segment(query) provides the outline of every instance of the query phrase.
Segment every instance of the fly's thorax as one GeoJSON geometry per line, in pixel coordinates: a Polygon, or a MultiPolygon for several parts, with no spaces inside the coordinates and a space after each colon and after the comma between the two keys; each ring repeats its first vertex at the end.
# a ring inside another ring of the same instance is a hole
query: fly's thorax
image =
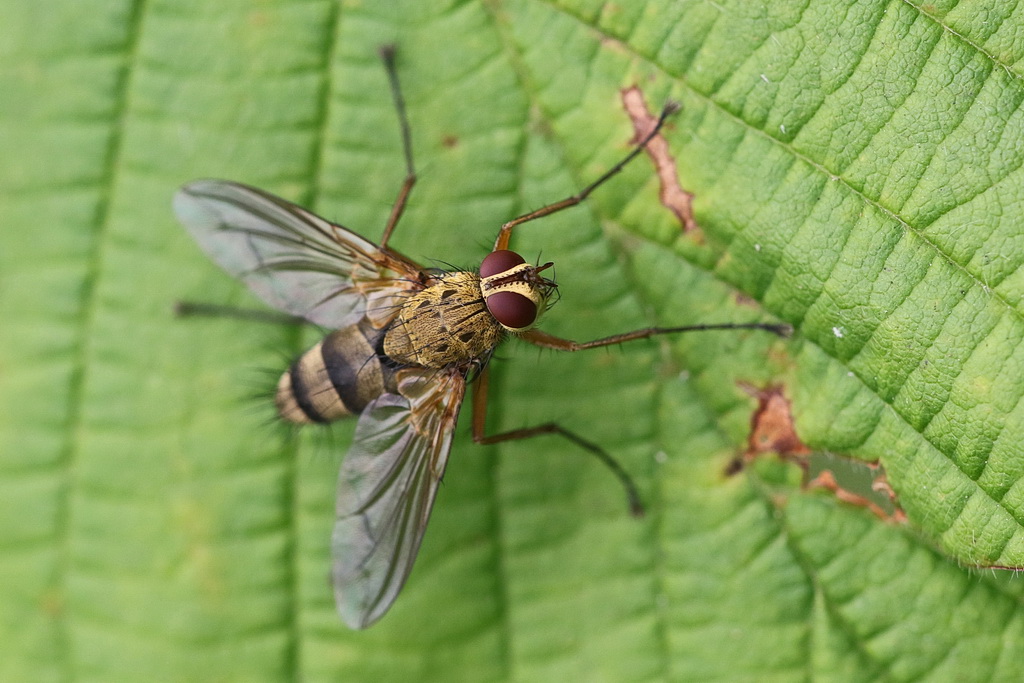
{"type": "Polygon", "coordinates": [[[395,390],[394,370],[382,362],[375,349],[380,332],[365,323],[336,331],[298,358],[279,380],[275,400],[279,415],[285,420],[297,423],[325,423],[360,413],[367,404],[385,392],[395,390]]]}
{"type": "Polygon", "coordinates": [[[436,283],[406,299],[398,315],[385,334],[383,349],[386,356],[398,363],[434,368],[441,368],[485,358],[502,340],[505,330],[488,311],[481,293],[480,278],[476,273],[458,271],[441,274],[436,283]]]}
{"type": "Polygon", "coordinates": [[[538,267],[527,263],[523,257],[509,250],[498,250],[489,254],[480,265],[481,292],[488,310],[505,330],[516,333],[530,329],[547,306],[548,297],[556,286],[554,282],[543,277],[539,273],[554,264],[550,263],[538,267]]]}

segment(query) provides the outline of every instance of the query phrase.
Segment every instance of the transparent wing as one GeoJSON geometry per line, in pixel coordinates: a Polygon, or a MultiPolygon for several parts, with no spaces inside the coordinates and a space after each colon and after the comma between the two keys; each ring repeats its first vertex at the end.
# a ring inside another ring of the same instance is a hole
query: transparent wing
{"type": "Polygon", "coordinates": [[[249,186],[222,180],[199,180],[184,186],[174,197],[174,210],[180,221],[209,256],[224,269],[244,282],[268,304],[328,328],[337,329],[357,322],[365,315],[382,327],[392,317],[402,299],[410,290],[422,288],[422,268],[391,250],[384,251],[360,236],[340,226],[335,225],[292,203],[249,186]]]}
{"type": "Polygon", "coordinates": [[[410,572],[420,546],[438,486],[445,469],[458,412],[465,392],[466,378],[463,372],[408,368],[399,371],[399,394],[384,394],[369,404],[358,421],[354,442],[340,469],[337,503],[337,516],[332,539],[333,583],[338,611],[350,628],[364,629],[380,618],[392,605],[410,572]]]}

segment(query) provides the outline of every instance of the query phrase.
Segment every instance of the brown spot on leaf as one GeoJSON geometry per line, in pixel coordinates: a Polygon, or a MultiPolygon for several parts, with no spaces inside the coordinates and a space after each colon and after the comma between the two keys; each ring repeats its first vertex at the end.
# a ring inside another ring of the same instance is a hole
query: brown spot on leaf
{"type": "Polygon", "coordinates": [[[734,476],[743,470],[744,466],[744,461],[742,456],[737,456],[730,460],[725,469],[724,474],[726,477],[730,477],[734,476]]]}
{"type": "MultiPolygon", "coordinates": [[[[653,162],[660,181],[660,202],[674,213],[680,222],[684,233],[700,236],[699,227],[693,215],[692,204],[693,194],[682,189],[679,183],[675,160],[664,137],[659,134],[648,143],[646,150],[653,162]]],[[[633,86],[621,91],[623,105],[633,124],[635,132],[633,142],[638,142],[653,129],[659,118],[650,112],[645,102],[643,94],[639,87],[633,86]]]]}
{"type": "Polygon", "coordinates": [[[52,588],[43,592],[40,596],[39,605],[43,613],[49,617],[56,618],[62,616],[65,610],[65,602],[60,592],[52,588]]]}
{"type": "Polygon", "coordinates": [[[758,400],[758,405],[751,417],[751,427],[746,451],[736,456],[726,467],[725,476],[733,476],[743,470],[745,465],[764,453],[775,453],[796,464],[807,471],[807,459],[812,451],[797,437],[793,424],[793,419],[789,400],[785,398],[781,386],[770,386],[762,390],[743,381],[738,384],[744,391],[758,400]]]}
{"type": "Polygon", "coordinates": [[[740,306],[755,308],[760,309],[760,303],[752,297],[742,292],[736,292],[733,296],[735,303],[740,306]]]}
{"type": "Polygon", "coordinates": [[[758,390],[752,387],[746,387],[758,400],[758,407],[753,414],[751,422],[751,430],[748,440],[748,453],[752,455],[768,452],[775,452],[781,455],[803,457],[808,455],[812,452],[798,437],[794,427],[790,401],[783,395],[782,386],[770,386],[762,390],[758,390]]]}
{"type": "Polygon", "coordinates": [[[453,134],[447,134],[442,137],[441,142],[443,147],[448,148],[452,148],[456,147],[459,143],[459,137],[453,134]]]}

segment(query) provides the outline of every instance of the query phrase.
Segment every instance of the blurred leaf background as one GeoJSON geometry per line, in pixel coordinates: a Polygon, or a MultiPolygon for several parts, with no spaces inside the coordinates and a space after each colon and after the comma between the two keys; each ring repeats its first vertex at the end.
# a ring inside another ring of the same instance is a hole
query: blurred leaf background
{"type": "Polygon", "coordinates": [[[339,2],[310,0],[0,2],[0,619],[0,677],[4,680],[1020,680],[1024,663],[1020,583],[1008,573],[964,568],[1024,565],[1023,273],[1024,17],[1017,3],[808,0],[804,2],[528,0],[339,2]],[[347,632],[335,614],[328,579],[334,481],[354,425],[296,435],[273,423],[265,393],[277,373],[319,332],[229,319],[174,319],[171,306],[180,298],[254,307],[254,298],[210,264],[174,221],[168,204],[178,185],[200,176],[224,177],[262,186],[376,239],[403,175],[399,134],[376,46],[396,42],[421,181],[392,244],[416,259],[475,267],[505,219],[573,193],[626,153],[632,133],[619,90],[637,84],[653,110],[672,97],[685,106],[667,132],[683,186],[694,192],[702,237],[687,236],[659,201],[650,162],[642,158],[582,207],[522,227],[515,248],[556,262],[562,298],[543,323],[553,333],[584,340],[651,324],[782,319],[798,329],[785,343],[755,333],[690,335],[568,357],[508,344],[495,362],[490,425],[499,430],[554,419],[604,444],[638,480],[651,513],[631,520],[616,482],[598,463],[555,439],[476,448],[464,418],[417,568],[390,615],[366,633],[347,632]],[[798,433],[813,448],[882,464],[911,521],[897,526],[821,493],[801,492],[797,468],[766,460],[731,478],[726,466],[743,448],[755,402],[737,383],[781,386],[792,402],[798,433]]]}

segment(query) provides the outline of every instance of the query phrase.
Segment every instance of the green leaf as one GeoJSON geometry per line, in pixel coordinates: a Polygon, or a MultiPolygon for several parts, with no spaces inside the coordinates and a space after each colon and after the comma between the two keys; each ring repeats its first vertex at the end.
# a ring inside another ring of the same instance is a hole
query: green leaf
{"type": "Polygon", "coordinates": [[[1009,0],[931,3],[837,0],[608,3],[600,0],[148,2],[0,2],[0,517],[0,679],[7,680],[842,680],[1018,680],[1024,675],[1020,585],[1007,574],[964,567],[1024,567],[1024,229],[1023,12],[1009,0]],[[686,234],[659,199],[651,162],[643,156],[576,209],[522,226],[513,246],[557,264],[561,299],[542,321],[544,330],[582,340],[651,325],[780,319],[797,327],[790,341],[755,333],[684,335],[578,354],[541,353],[511,341],[494,361],[489,426],[500,431],[554,419],[605,446],[639,482],[650,514],[634,521],[613,476],[595,460],[553,437],[484,448],[471,444],[466,410],[419,562],[392,612],[368,632],[347,632],[336,615],[328,579],[335,478],[355,425],[293,435],[274,421],[266,393],[290,358],[312,343],[319,332],[231,319],[175,319],[177,299],[256,307],[254,298],[209,262],[172,218],[169,199],[182,182],[220,176],[265,187],[376,239],[404,175],[399,132],[376,47],[396,42],[420,179],[392,244],[415,259],[475,267],[503,221],[576,192],[627,153],[632,131],[619,91],[637,84],[652,111],[672,97],[685,107],[666,133],[682,185],[693,194],[701,235],[686,234]],[[900,524],[802,487],[798,468],[765,459],[730,478],[726,468],[744,448],[755,404],[746,387],[782,386],[802,440],[812,448],[880,464],[909,521],[900,524]]]}

